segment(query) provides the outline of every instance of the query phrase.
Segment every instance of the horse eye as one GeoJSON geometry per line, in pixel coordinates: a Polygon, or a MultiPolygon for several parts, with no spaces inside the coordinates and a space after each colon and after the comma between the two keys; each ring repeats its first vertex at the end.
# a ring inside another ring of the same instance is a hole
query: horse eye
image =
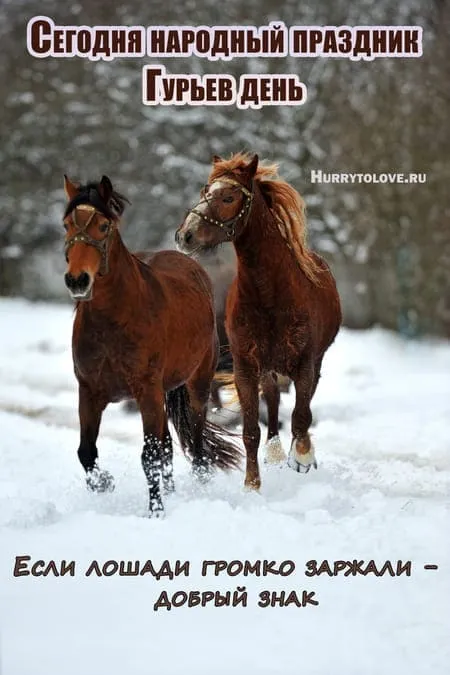
{"type": "Polygon", "coordinates": [[[68,230],[69,226],[66,222],[63,222],[63,226],[66,231],[68,230]]]}
{"type": "Polygon", "coordinates": [[[233,196],[229,195],[230,196],[224,197],[222,201],[227,203],[231,203],[233,200],[233,196]]]}
{"type": "Polygon", "coordinates": [[[100,233],[101,231],[102,233],[107,231],[109,224],[108,222],[104,223],[99,226],[100,233]]]}

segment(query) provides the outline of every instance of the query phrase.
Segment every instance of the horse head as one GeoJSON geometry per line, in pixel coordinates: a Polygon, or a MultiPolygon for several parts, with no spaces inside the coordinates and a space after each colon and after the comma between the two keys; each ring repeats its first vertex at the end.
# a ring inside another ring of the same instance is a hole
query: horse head
{"type": "Polygon", "coordinates": [[[99,183],[89,183],[85,185],[75,184],[64,175],[64,189],[68,201],[64,215],[64,226],[66,233],[64,248],[67,264],[64,280],[72,298],[78,301],[91,299],[94,281],[97,275],[104,276],[109,272],[109,251],[121,215],[124,209],[125,198],[114,191],[111,181],[104,175],[99,183]]]}
{"type": "Polygon", "coordinates": [[[191,254],[204,249],[212,249],[223,243],[235,240],[245,228],[250,214],[253,198],[253,179],[256,173],[258,165],[258,154],[254,156],[247,164],[231,169],[227,165],[226,161],[217,156],[213,157],[213,165],[209,178],[209,182],[202,189],[200,193],[200,200],[188,213],[184,221],[177,231],[175,237],[177,244],[183,252],[191,254]]]}

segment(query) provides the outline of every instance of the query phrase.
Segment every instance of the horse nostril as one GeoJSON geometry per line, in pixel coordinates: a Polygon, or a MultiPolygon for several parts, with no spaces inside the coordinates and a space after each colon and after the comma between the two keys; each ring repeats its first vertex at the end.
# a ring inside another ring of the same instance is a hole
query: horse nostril
{"type": "Polygon", "coordinates": [[[88,287],[90,279],[89,274],[85,272],[82,272],[79,276],[77,280],[77,286],[82,289],[88,287]]]}
{"type": "Polygon", "coordinates": [[[193,235],[191,231],[189,229],[185,234],[184,239],[186,244],[189,244],[193,237],[193,235]]]}
{"type": "Polygon", "coordinates": [[[78,277],[74,277],[71,273],[66,273],[64,276],[65,283],[67,287],[71,290],[77,289],[78,290],[84,290],[88,287],[90,280],[89,274],[83,271],[78,277]]]}
{"type": "Polygon", "coordinates": [[[64,276],[65,283],[66,285],[69,289],[72,288],[73,285],[75,281],[74,277],[69,273],[66,273],[64,276]]]}

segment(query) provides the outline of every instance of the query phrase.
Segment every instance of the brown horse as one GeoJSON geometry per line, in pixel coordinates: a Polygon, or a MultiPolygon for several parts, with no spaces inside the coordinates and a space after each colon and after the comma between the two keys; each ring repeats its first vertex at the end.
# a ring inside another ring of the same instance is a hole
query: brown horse
{"type": "Polygon", "coordinates": [[[310,403],[317,386],[324,354],[335,338],[341,323],[340,301],[333,276],[323,258],[307,249],[303,200],[293,187],[277,176],[277,165],[258,165],[258,157],[239,153],[226,160],[215,157],[207,184],[201,192],[201,201],[193,208],[176,234],[178,245],[188,254],[227,242],[233,242],[238,260],[237,276],[228,295],[226,326],[234,362],[234,375],[243,415],[243,438],[247,454],[245,485],[258,490],[261,484],[257,456],[260,438],[258,419],[258,387],[260,383],[268,406],[268,450],[275,450],[278,457],[285,456],[278,437],[279,391],[277,385],[277,373],[288,376],[295,383],[296,401],[291,420],[292,440],[288,463],[295,471],[308,472],[311,466],[317,467],[309,432],[312,420],[310,403]]]}
{"type": "Polygon", "coordinates": [[[99,470],[96,444],[102,413],[108,403],[129,398],[136,399],[142,417],[144,437],[142,464],[148,483],[150,515],[159,515],[164,511],[160,490],[161,473],[165,493],[174,490],[172,459],[173,451],[168,425],[168,418],[174,423],[183,450],[192,461],[194,474],[205,481],[214,465],[226,470],[238,465],[240,451],[233,443],[223,440],[220,429],[205,421],[207,403],[218,356],[218,346],[212,288],[208,276],[198,263],[175,251],[162,251],[151,256],[131,254],[124,245],[118,227],[126,199],[114,190],[109,179],[104,175],[99,184],[75,185],[65,176],[65,190],[68,200],[63,220],[66,228],[65,251],[68,264],[65,283],[73,299],[77,301],[72,344],[74,368],[79,387],[80,442],[78,455],[87,475],[87,488],[99,492],[113,489],[113,477],[106,471],[99,470]]]}

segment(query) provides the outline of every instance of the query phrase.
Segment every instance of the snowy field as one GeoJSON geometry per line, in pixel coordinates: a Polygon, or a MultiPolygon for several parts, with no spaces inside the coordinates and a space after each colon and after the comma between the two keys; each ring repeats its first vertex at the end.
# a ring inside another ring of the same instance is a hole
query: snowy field
{"type": "MultiPolygon", "coordinates": [[[[116,476],[116,492],[97,496],[85,491],[83,472],[76,455],[78,443],[77,399],[70,352],[72,308],[0,300],[0,377],[1,675],[272,675],[448,675],[450,667],[450,541],[449,537],[450,435],[450,344],[439,342],[410,343],[379,329],[361,333],[343,330],[325,360],[322,378],[314,400],[314,438],[319,469],[303,476],[287,468],[263,467],[263,486],[260,495],[243,492],[243,474],[219,475],[200,494],[191,478],[187,461],[178,453],[175,460],[176,495],[166,501],[167,517],[162,521],[146,519],[147,491],[140,463],[141,441],[140,418],[124,413],[120,405],[111,406],[104,417],[99,442],[101,465],[116,476]],[[395,576],[305,576],[305,562],[309,560],[341,560],[412,561],[412,575],[395,576]],[[152,560],[156,568],[164,561],[191,561],[190,575],[156,580],[153,576],[84,576],[90,561],[152,560]],[[247,607],[187,607],[153,610],[160,592],[233,590],[245,586],[248,594],[247,607]],[[201,576],[202,560],[295,560],[297,570],[289,576],[201,576]],[[15,557],[22,554],[37,560],[76,560],[75,576],[13,576],[15,557]],[[318,606],[258,607],[258,594],[262,591],[314,591],[318,606]],[[424,564],[438,564],[438,571],[424,571],[424,564]]],[[[291,393],[283,395],[284,445],[289,448],[288,420],[293,400],[291,393]]]]}

